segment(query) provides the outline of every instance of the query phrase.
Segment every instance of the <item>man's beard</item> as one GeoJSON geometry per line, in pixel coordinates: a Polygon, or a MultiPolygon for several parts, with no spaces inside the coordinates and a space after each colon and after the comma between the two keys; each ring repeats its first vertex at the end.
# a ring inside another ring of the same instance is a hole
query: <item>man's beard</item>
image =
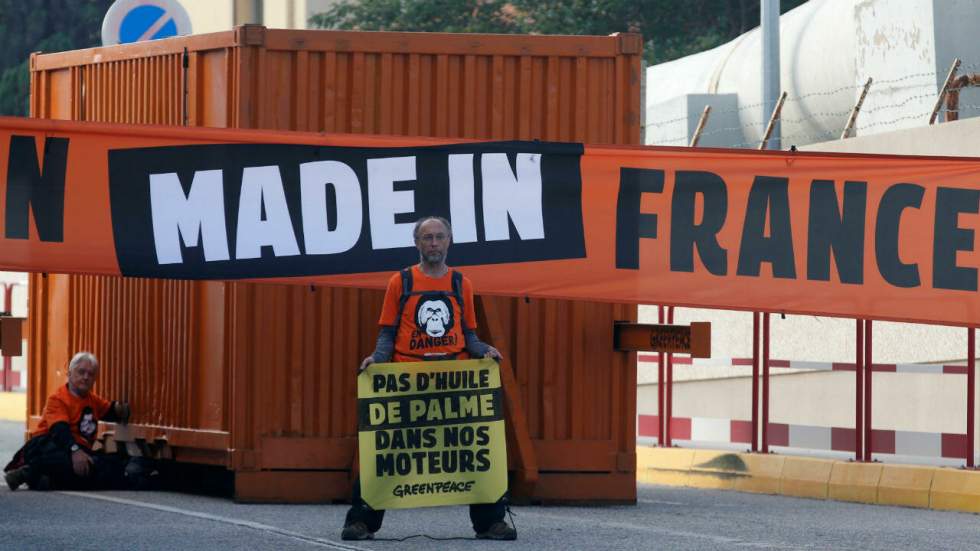
{"type": "Polygon", "coordinates": [[[424,262],[431,264],[435,264],[443,262],[447,255],[443,252],[437,251],[436,252],[424,253],[422,254],[422,258],[424,262]]]}

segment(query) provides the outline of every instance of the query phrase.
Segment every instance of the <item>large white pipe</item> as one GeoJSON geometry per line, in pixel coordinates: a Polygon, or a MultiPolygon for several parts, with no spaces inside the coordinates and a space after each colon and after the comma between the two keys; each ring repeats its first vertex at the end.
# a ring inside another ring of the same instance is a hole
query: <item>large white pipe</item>
{"type": "MultiPolygon", "coordinates": [[[[785,147],[838,139],[867,78],[875,79],[859,116],[854,136],[926,125],[938,91],[954,57],[964,61],[960,73],[980,72],[980,42],[974,38],[980,23],[980,0],[812,0],[784,14],[779,21],[780,84],[788,96],[781,113],[781,145],[785,147]]],[[[762,97],[762,32],[757,28],[715,49],[651,67],[647,72],[647,131],[652,143],[683,133],[663,122],[682,117],[696,120],[709,98],[694,97],[700,94],[728,95],[714,107],[704,136],[708,141],[721,135],[732,142],[717,145],[751,147],[758,144],[766,127],[760,113],[772,99],[762,97]],[[680,110],[677,98],[694,98],[680,110]],[[732,96],[737,97],[737,107],[732,107],[732,96]]],[[[980,115],[980,90],[968,88],[960,94],[961,118],[980,115]]]]}
{"type": "MultiPolygon", "coordinates": [[[[779,19],[780,85],[771,100],[773,106],[781,88],[790,95],[782,111],[782,143],[787,145],[832,139],[839,135],[859,89],[855,84],[856,77],[865,80],[868,75],[856,75],[854,0],[812,0],[788,12],[779,19]]],[[[762,37],[758,27],[717,48],[648,68],[647,108],[685,94],[738,94],[738,120],[746,146],[752,147],[760,142],[773,107],[765,108],[762,90],[762,37]],[[759,116],[764,110],[765,120],[759,116]]],[[[657,124],[659,115],[653,110],[647,114],[647,124],[657,124]]]]}

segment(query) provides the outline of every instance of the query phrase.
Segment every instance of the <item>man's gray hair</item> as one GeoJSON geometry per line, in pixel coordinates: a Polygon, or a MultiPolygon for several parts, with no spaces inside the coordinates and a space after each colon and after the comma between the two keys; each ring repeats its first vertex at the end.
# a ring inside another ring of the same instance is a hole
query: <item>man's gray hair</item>
{"type": "Polygon", "coordinates": [[[87,363],[99,369],[99,363],[95,355],[90,352],[83,351],[75,354],[70,361],[68,365],[68,371],[70,372],[77,366],[82,363],[87,363]]]}
{"type": "Polygon", "coordinates": [[[448,220],[439,216],[426,216],[419,219],[415,224],[413,231],[413,236],[414,240],[418,241],[421,227],[425,222],[432,220],[436,220],[442,223],[448,231],[450,238],[452,237],[452,229],[448,220]]]}

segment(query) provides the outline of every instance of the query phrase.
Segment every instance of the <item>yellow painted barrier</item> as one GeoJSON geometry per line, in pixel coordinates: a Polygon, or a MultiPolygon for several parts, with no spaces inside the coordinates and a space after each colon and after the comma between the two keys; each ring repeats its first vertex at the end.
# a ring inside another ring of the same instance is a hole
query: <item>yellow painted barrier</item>
{"type": "Polygon", "coordinates": [[[868,503],[876,503],[879,483],[882,474],[883,466],[879,463],[833,462],[828,487],[828,497],[835,500],[868,503]]]}
{"type": "Polygon", "coordinates": [[[828,488],[833,461],[819,459],[799,457],[786,457],[780,477],[780,491],[782,495],[823,499],[828,498],[828,488]]]}
{"type": "Polygon", "coordinates": [[[776,494],[791,496],[886,505],[894,505],[980,513],[980,471],[907,465],[887,465],[879,463],[860,463],[768,454],[738,453],[713,450],[641,447],[637,448],[637,481],[643,483],[776,494]]]}
{"type": "Polygon", "coordinates": [[[778,494],[780,490],[780,479],[786,457],[784,456],[769,454],[756,454],[747,453],[739,455],[746,464],[748,476],[738,478],[734,485],[734,490],[757,493],[778,494]]]}
{"type": "Polygon", "coordinates": [[[692,466],[694,455],[694,450],[677,448],[662,448],[642,447],[637,449],[637,479],[642,482],[675,486],[686,486],[692,466]]]}
{"type": "Polygon", "coordinates": [[[734,483],[738,478],[747,476],[745,464],[738,453],[707,450],[697,450],[694,455],[691,470],[687,482],[689,486],[708,489],[724,489],[729,490],[734,489],[734,483]]]}
{"type": "Polygon", "coordinates": [[[884,465],[878,485],[878,494],[877,503],[885,505],[892,505],[925,508],[929,507],[930,492],[934,475],[937,469],[932,467],[920,467],[904,465],[884,465]]]}
{"type": "Polygon", "coordinates": [[[934,509],[962,511],[967,512],[980,513],[980,473],[973,471],[957,470],[945,468],[935,470],[930,493],[930,507],[934,509]]]}

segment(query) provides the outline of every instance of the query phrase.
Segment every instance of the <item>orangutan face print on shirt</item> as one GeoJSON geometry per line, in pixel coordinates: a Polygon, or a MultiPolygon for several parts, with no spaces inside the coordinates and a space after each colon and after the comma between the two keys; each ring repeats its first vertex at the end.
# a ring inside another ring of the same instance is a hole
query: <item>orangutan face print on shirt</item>
{"type": "Polygon", "coordinates": [[[431,337],[444,337],[454,324],[454,311],[448,297],[442,296],[428,296],[418,300],[415,318],[419,334],[423,333],[431,337]]]}

